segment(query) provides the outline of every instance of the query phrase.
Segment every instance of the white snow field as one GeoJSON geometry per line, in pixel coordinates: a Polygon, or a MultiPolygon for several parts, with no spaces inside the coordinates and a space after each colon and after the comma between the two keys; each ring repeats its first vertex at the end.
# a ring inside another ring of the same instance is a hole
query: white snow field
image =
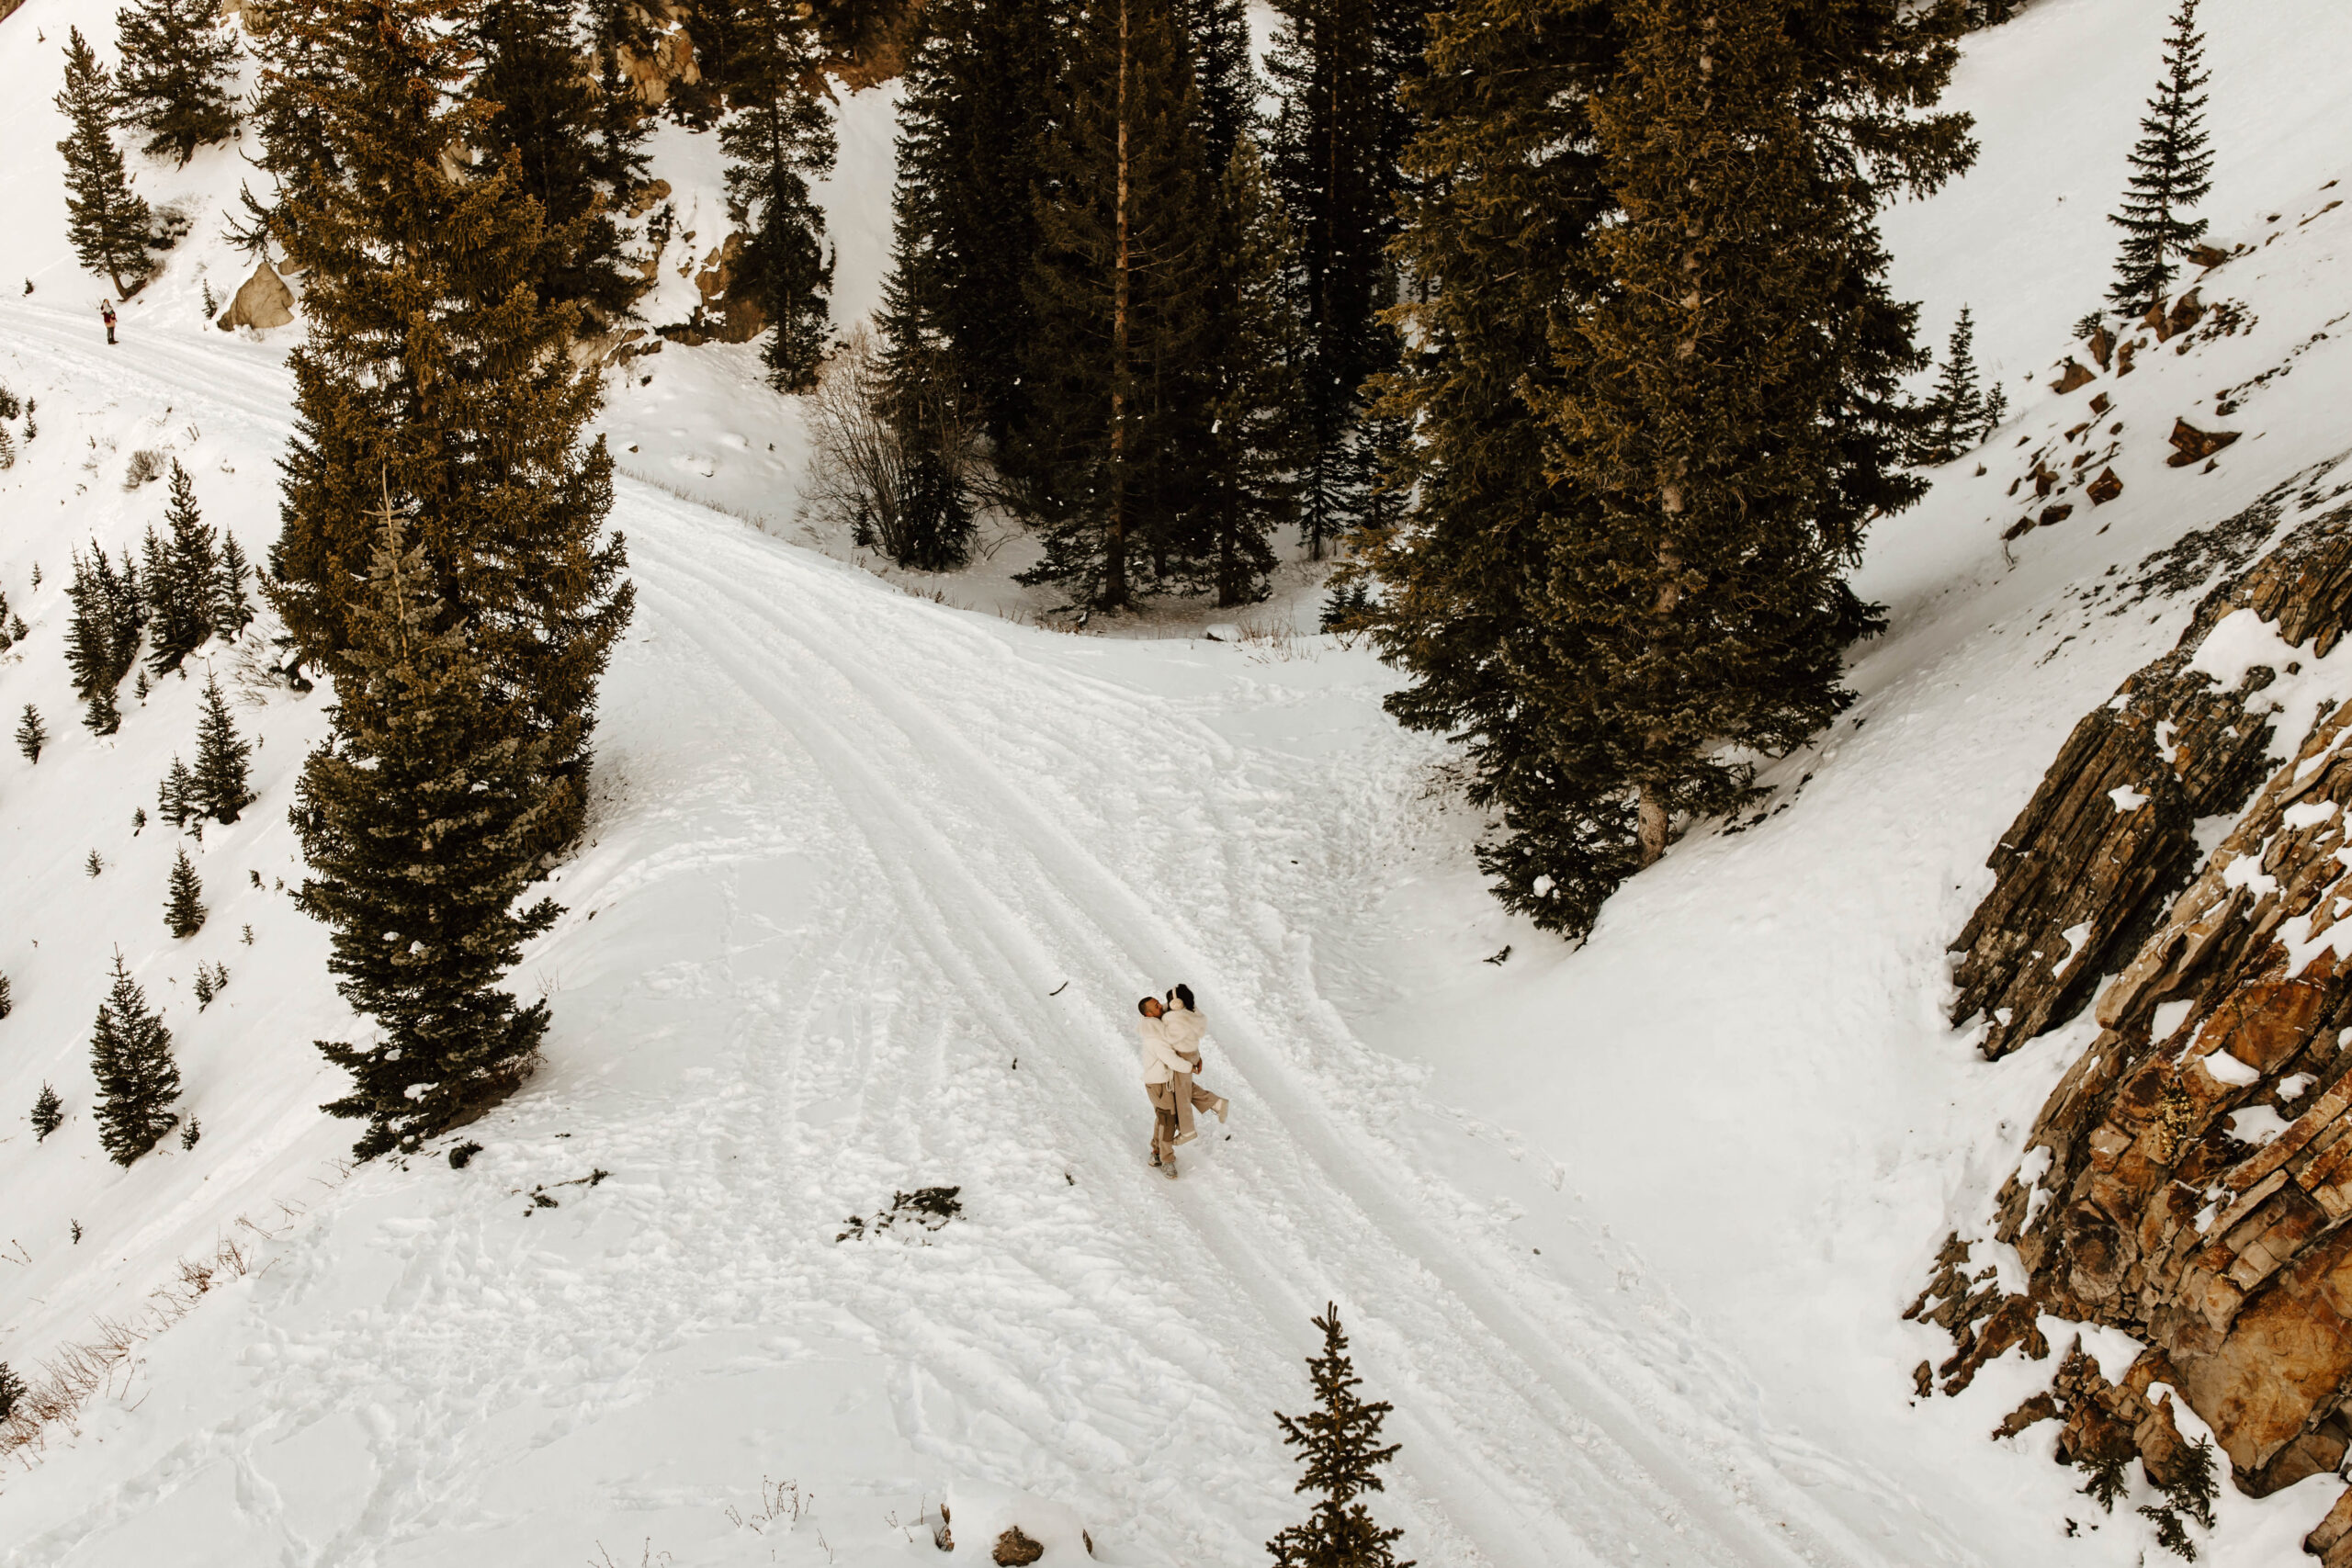
{"type": "MultiPolygon", "coordinates": [[[[121,488],[135,450],[185,462],[210,522],[264,553],[289,409],[281,357],[300,329],[227,336],[202,319],[243,267],[211,234],[243,167],[222,148],[182,171],[139,163],[141,189],[198,203],[198,229],[106,346],[64,240],[49,104],[65,26],[111,36],[97,0],[32,0],[0,26],[0,382],[38,400],[39,435],[0,479],[0,586],[31,633],[0,661],[0,721],[38,704],[53,739],[38,765],[0,758],[0,958],[16,1006],[0,1026],[0,1357],[28,1375],[117,1323],[145,1336],[87,1405],[0,1469],[0,1565],[848,1564],[983,1561],[993,1519],[1050,1517],[1047,1562],[1140,1564],[1242,1565],[1304,1507],[1271,1413],[1304,1407],[1310,1313],[1338,1302],[1401,1451],[1374,1506],[1424,1565],[2123,1565],[2156,1560],[2144,1521],[2078,1496],[2043,1425],[1997,1445],[1985,1433],[2050,1368],[2008,1359],[1959,1399],[1913,1400],[1909,1370],[1950,1347],[1900,1316],[1948,1229],[1976,1223],[2079,1031],[1987,1066],[1946,1021],[1945,945],[1990,880],[1981,863],[2076,717],[2179,631],[2190,602],[2113,592],[2144,556],[2350,449],[2347,246],[2352,11],[2323,0],[2212,4],[2217,243],[2256,247],[2203,282],[2253,324],[2060,400],[2039,389],[2107,280],[2104,223],[2169,8],[2148,0],[2049,0],[1973,46],[1955,97],[1983,118],[1983,171],[1888,226],[1933,338],[1969,299],[2016,416],[1911,514],[1881,525],[1861,586],[1891,607],[1890,633],[1856,651],[1854,713],[1766,775],[1778,793],[1752,829],[1694,830],[1572,951],[1498,912],[1482,889],[1442,746],[1382,716],[1394,674],[1328,637],[1071,637],[930,601],[792,539],[798,423],[742,349],[663,350],[608,406],[639,611],[605,687],[593,831],[551,888],[569,911],[513,976],[555,1009],[546,1066],[514,1101],[463,1133],[472,1161],[342,1162],[356,1129],[316,1111],[342,1085],[311,1043],[359,1027],[331,990],[322,933],[292,909],[291,779],[329,701],[256,680],[252,650],[209,650],[258,750],[255,807],[193,844],[211,917],[187,942],[162,927],[171,831],[130,819],[194,736],[198,686],[168,679],[103,742],[78,727],[61,655],[69,548],[129,544],[162,514],[162,487],[121,488]],[[87,1032],[116,948],[166,1013],[202,1139],[115,1168],[91,1127],[87,1032]],[[1146,1168],[1133,999],[1184,979],[1200,994],[1230,1125],[1208,1124],[1172,1185],[1146,1168]],[[2123,496],[2002,547],[2011,482],[2102,391],[2123,496]],[[143,1303],[227,1238],[252,1261],[165,1327],[143,1303]],[[2178,416],[2245,433],[2210,473],[2163,466],[2178,416]],[[835,1239],[929,1186],[959,1188],[959,1219],[835,1239]],[[66,1125],[37,1143],[24,1116],[44,1081],[64,1097],[66,1125]],[[189,992],[197,962],[226,964],[231,987],[201,1013],[189,992]],[[964,1525],[945,1559],[932,1537],[945,1497],[964,1525]]],[[[888,96],[846,103],[843,171],[829,188],[849,307],[871,302],[888,219],[888,96]]],[[[2322,1476],[2256,1505],[2225,1491],[2205,1562],[2286,1563],[2343,1483],[2322,1476]]],[[[707,209],[716,164],[705,140],[665,135],[658,171],[707,209]]]]}

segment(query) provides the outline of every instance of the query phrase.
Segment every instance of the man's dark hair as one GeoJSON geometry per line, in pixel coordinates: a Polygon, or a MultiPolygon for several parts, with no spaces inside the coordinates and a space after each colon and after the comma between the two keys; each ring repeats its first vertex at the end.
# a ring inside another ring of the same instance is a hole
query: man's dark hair
{"type": "Polygon", "coordinates": [[[1148,1016],[1148,1009],[1151,1004],[1158,999],[1148,996],[1138,999],[1137,1010],[1139,1013],[1148,1016]]]}

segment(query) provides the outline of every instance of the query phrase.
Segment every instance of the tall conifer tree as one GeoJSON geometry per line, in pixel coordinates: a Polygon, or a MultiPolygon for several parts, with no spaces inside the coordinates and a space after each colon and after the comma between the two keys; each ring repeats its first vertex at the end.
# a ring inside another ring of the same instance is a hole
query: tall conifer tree
{"type": "Polygon", "coordinates": [[[1374,476],[1364,424],[1367,380],[1396,364],[1396,335],[1380,315],[1396,300],[1396,267],[1386,251],[1397,231],[1403,149],[1411,127],[1401,95],[1419,71],[1428,6],[1422,0],[1277,0],[1278,22],[1268,66],[1282,98],[1268,163],[1300,238],[1295,286],[1308,340],[1303,379],[1312,437],[1311,465],[1304,476],[1302,507],[1307,542],[1314,556],[1362,518],[1374,476]]]}
{"type": "Polygon", "coordinates": [[[118,39],[122,61],[116,86],[123,121],[152,133],[142,150],[150,156],[172,156],[184,166],[199,146],[229,140],[236,133],[236,117],[229,90],[235,79],[239,51],[211,0],[138,0],[117,12],[118,39]]]}
{"type": "Polygon", "coordinates": [[[1064,582],[1086,604],[1124,609],[1136,599],[1141,568],[1162,562],[1195,520],[1198,451],[1186,438],[1198,428],[1205,288],[1203,246],[1215,231],[1204,223],[1196,96],[1170,0],[1091,0],[1076,24],[1066,134],[1049,151],[1037,204],[1042,246],[1027,293],[1038,324],[1025,363],[1038,419],[1023,462],[1035,481],[1047,555],[1023,581],[1064,582]]]}
{"type": "Polygon", "coordinates": [[[1275,559],[1269,535],[1297,518],[1297,476],[1306,464],[1312,436],[1303,412],[1299,367],[1304,336],[1288,286],[1298,251],[1283,209],[1268,178],[1254,139],[1245,132],[1233,142],[1219,186],[1220,239],[1204,369],[1208,378],[1202,511],[1217,604],[1234,606],[1261,598],[1275,559]]]}
{"type": "Polygon", "coordinates": [[[546,898],[519,912],[514,907],[530,880],[552,802],[541,784],[546,741],[512,733],[491,672],[471,654],[469,631],[433,584],[428,556],[386,506],[363,594],[349,609],[346,673],[337,678],[334,736],[306,761],[293,816],[311,874],[299,893],[301,908],[333,928],[331,968],[345,998],[377,1025],[372,1043],[319,1042],[328,1059],[353,1074],[352,1092],[324,1109],[369,1124],[355,1148],[361,1157],[408,1149],[509,1092],[527,1073],[548,1017],[544,1000],[521,1008],[498,986],[526,941],[546,929],[560,911],[546,898]]]}
{"type": "Polygon", "coordinates": [[[598,373],[571,359],[579,307],[538,298],[526,281],[545,244],[541,209],[516,183],[517,164],[452,167],[446,150],[477,141],[490,110],[473,96],[458,0],[289,0],[273,11],[272,35],[310,63],[301,76],[271,74],[334,158],[325,177],[288,186],[270,221],[285,254],[304,271],[309,337],[291,355],[299,422],[284,467],[283,523],[267,589],[302,657],[339,678],[350,671],[348,614],[375,547],[368,516],[382,502],[418,517],[418,536],[453,622],[463,617],[518,739],[542,742],[557,798],[537,820],[551,852],[577,830],[599,678],[632,605],[622,538],[603,533],[611,498],[611,461],[601,438],[582,451],[580,438],[599,397],[598,373]]]}
{"type": "Polygon", "coordinates": [[[2141,124],[2142,136],[2129,158],[2131,172],[2121,209],[2109,220],[2124,231],[2109,296],[2119,307],[2135,315],[2164,302],[2179,270],[2177,258],[2204,237],[2207,220],[2188,219],[2186,212],[2210,193],[2213,156],[2202,119],[2209,74],[2203,68],[2203,36],[2196,25],[2197,0],[2182,0],[2170,23],[2160,81],[2141,124]]]}
{"type": "Polygon", "coordinates": [[[540,204],[544,223],[540,254],[531,271],[532,285],[544,301],[577,301],[601,325],[627,316],[642,281],[626,253],[628,237],[618,217],[645,175],[644,118],[628,95],[594,75],[567,0],[485,0],[473,17],[482,64],[471,90],[494,109],[485,123],[483,146],[495,161],[512,152],[518,164],[514,182],[540,204]]]}
{"type": "Polygon", "coordinates": [[[1026,286],[1040,246],[1035,186],[1057,98],[1067,0],[942,0],[927,8],[925,35],[910,61],[899,119],[893,260],[880,320],[894,378],[945,388],[924,395],[950,399],[962,419],[984,430],[1001,463],[1018,459],[1029,427],[1032,388],[1024,378],[1025,355],[1036,325],[1026,286]]]}
{"type": "Polygon", "coordinates": [[[1916,500],[1922,481],[1900,472],[1900,378],[1926,362],[1912,341],[1915,312],[1887,297],[1874,209],[1894,189],[1930,190],[1973,155],[1963,117],[1929,113],[1955,59],[1956,3],[1917,12],[1894,0],[1794,0],[1734,7],[1691,0],[1556,0],[1545,6],[1472,0],[1438,17],[1429,73],[1412,91],[1424,120],[1410,159],[1419,187],[1403,251],[1431,299],[1411,305],[1421,349],[1394,383],[1389,408],[1411,425],[1412,514],[1368,547],[1387,589],[1376,628],[1385,655],[1414,676],[1389,705],[1408,724],[1464,738],[1474,796],[1502,818],[1480,856],[1504,902],[1548,929],[1581,935],[1615,884],[1660,853],[1679,820],[1739,802],[1748,776],[1727,747],[1784,748],[1840,707],[1839,649],[1873,620],[1839,578],[1869,517],[1916,500]]]}
{"type": "Polygon", "coordinates": [[[92,1042],[92,1066],[97,1091],[95,1111],[104,1150],[117,1164],[128,1167],[154,1146],[179,1121],[173,1110],[181,1088],[169,1030],[150,1008],[141,987],[130,976],[119,950],[114,956],[112,987],[97,1012],[92,1042]]]}
{"type": "Polygon", "coordinates": [[[121,153],[111,137],[117,109],[114,85],[77,28],[70,28],[63,89],[54,101],[70,124],[69,137],[56,145],[65,160],[69,238],[85,270],[108,277],[119,295],[128,298],[146,283],[154,267],[146,246],[153,220],[146,203],[132,189],[121,153]]]}
{"type": "Polygon", "coordinates": [[[808,179],[831,170],[837,148],[828,107],[816,94],[822,59],[814,25],[790,0],[747,0],[739,12],[739,47],[747,60],[743,68],[763,87],[722,123],[718,141],[729,162],[726,176],[729,219],[748,235],[739,265],[741,286],[759,300],[772,331],[762,349],[772,386],[796,393],[812,389],[825,349],[833,262],[823,243],[824,219],[809,195],[808,179]]]}

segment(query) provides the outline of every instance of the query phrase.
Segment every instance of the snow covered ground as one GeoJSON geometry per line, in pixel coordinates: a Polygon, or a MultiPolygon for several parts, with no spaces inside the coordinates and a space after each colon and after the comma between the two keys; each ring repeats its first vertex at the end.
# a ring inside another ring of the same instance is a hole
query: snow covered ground
{"type": "MultiPolygon", "coordinates": [[[[185,943],[162,927],[169,830],[130,823],[195,728],[195,685],[166,681],[107,742],[77,728],[60,649],[68,549],[92,536],[119,548],[162,514],[161,487],[121,489],[133,451],[178,457],[211,520],[262,553],[286,423],[285,333],[232,339],[201,319],[239,271],[203,224],[106,347],[62,242],[47,104],[65,24],[107,32],[96,0],[32,0],[1,27],[2,277],[0,382],[38,400],[40,434],[0,481],[0,586],[33,633],[0,663],[0,717],[37,703],[56,739],[38,766],[0,761],[0,962],[17,998],[0,1036],[0,1349],[21,1371],[139,1310],[182,1258],[243,1237],[255,1268],[147,1340],[79,1420],[0,1477],[0,1565],[929,1562],[942,1497],[979,1521],[1010,1487],[1071,1509],[1106,1563],[1244,1564],[1298,1507],[1270,1411],[1303,1404],[1308,1313],[1338,1301],[1403,1450],[1380,1506],[1424,1564],[2132,1564],[2150,1547],[2142,1520],[2097,1514],[2049,1457],[2049,1426],[1998,1445],[1984,1435],[2048,1368],[2003,1362],[1958,1400],[1913,1401],[1909,1368],[1948,1348],[1900,1317],[1945,1231],[1979,1216],[2071,1044],[2058,1039],[1987,1066],[1945,1021],[1944,946],[1988,881],[1981,863],[2075,718],[2179,629],[2188,601],[2089,592],[2343,449],[2352,209],[2328,209],[2352,158],[2334,97],[2352,56],[2352,17],[2322,0],[2213,8],[2218,242],[2256,247],[2205,282],[2254,324],[2061,399],[2035,389],[2106,282],[2105,205],[2151,77],[2163,8],[2140,0],[2050,0],[1973,45],[1958,96],[1984,119],[1983,171],[1889,226],[1932,333],[1968,299],[2017,417],[1876,539],[1862,587],[1892,607],[1893,630],[1858,652],[1854,713],[1767,776],[1779,793],[1752,829],[1694,835],[1623,893],[1573,953],[1499,913],[1481,889],[1440,747],[1381,716],[1392,674],[1329,638],[1085,637],[1036,629],[982,572],[957,610],[794,539],[797,412],[758,386],[748,350],[665,348],[608,407],[640,611],[605,687],[593,833],[552,889],[570,910],[515,974],[556,1010],[545,1070],[481,1125],[471,1163],[341,1164],[353,1131],[314,1111],[338,1086],[310,1042],[353,1027],[322,971],[323,942],[277,886],[300,872],[284,808],[324,701],[241,680],[238,654],[215,650],[257,753],[258,805],[194,846],[212,917],[185,943]],[[115,1168],[90,1127],[86,1032],[118,945],[173,1026],[202,1142],[115,1168]],[[1210,1016],[1212,1081],[1236,1102],[1170,1185],[1143,1167],[1132,998],[1186,979],[1210,1016]],[[2098,392],[2122,497],[2004,547],[2013,481],[2098,392]],[[836,1240],[904,1190],[958,1187],[959,1219],[836,1240]],[[2211,474],[2162,465],[2178,416],[2246,433],[2211,474]],[[66,1126],[38,1144],[22,1118],[44,1080],[66,1099],[66,1126]],[[230,990],[200,1014],[187,991],[198,960],[229,966],[230,990]],[[2213,396],[2284,364],[2222,419],[2213,396]]],[[[887,96],[850,99],[831,204],[847,301],[870,300],[887,225],[887,96]]],[[[2209,1562],[2278,1564],[2342,1484],[2321,1477],[2258,1505],[2225,1494],[2209,1562]]],[[[218,201],[240,170],[220,150],[141,187],[218,201]]],[[[707,146],[677,137],[656,172],[708,200],[707,146]]]]}

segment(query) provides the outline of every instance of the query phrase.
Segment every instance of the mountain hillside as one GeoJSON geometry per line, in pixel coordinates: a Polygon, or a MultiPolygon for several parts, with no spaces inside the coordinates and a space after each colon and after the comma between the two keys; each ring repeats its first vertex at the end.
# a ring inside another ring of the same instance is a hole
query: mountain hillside
{"type": "MultiPolygon", "coordinates": [[[[324,933],[297,911],[291,781],[333,696],[274,679],[270,618],[155,688],[103,739],[81,727],[62,654],[72,552],[131,547],[164,515],[164,484],[130,482],[142,452],[187,468],[207,520],[260,559],[274,531],[296,325],[222,333],[210,320],[252,269],[216,235],[247,166],[218,146],[181,169],[133,158],[140,190],[193,224],[108,344],[63,232],[54,94],[66,28],[112,37],[96,0],[28,0],[0,24],[0,382],[36,409],[0,481],[0,590],[28,632],[0,658],[0,716],[39,708],[50,745],[0,762],[0,1361],[83,1395],[0,1468],[0,1565],[927,1562],[983,1558],[995,1519],[1051,1520],[1046,1563],[1244,1564],[1306,1507],[1272,1413],[1306,1407],[1311,1314],[1337,1303],[1400,1452],[1374,1506],[1423,1564],[1996,1564],[2157,1562],[2143,1489],[2101,1512],[2043,1425],[1987,1436],[2052,1370],[2010,1352],[1952,1398],[1919,1396],[1913,1368],[1951,1355],[1950,1336],[1902,1316],[1957,1231],[2007,1292],[2027,1270],[1990,1227],[2043,1101],[2098,1032],[2087,1014],[1988,1062],[1983,1023],[1954,1028],[1951,946],[1995,882],[1985,862],[2078,719],[2177,639],[2224,561],[2150,562],[2294,481],[2336,489],[2352,386],[2352,138],[2335,87],[2352,65],[2352,14],[2319,0],[2211,9],[2214,246],[2196,321],[2064,394],[2052,389],[2108,281],[2110,209],[2160,43],[2160,9],[2131,0],[2045,0],[1970,41],[1953,99],[1978,117],[1979,168],[1939,197],[1889,215],[1896,282],[1935,344],[1965,302],[2009,421],[1874,536],[1858,586],[1891,620],[1853,659],[1857,705],[1807,749],[1766,765],[1759,807],[1690,833],[1569,949],[1491,903],[1445,748],[1383,714],[1396,678],[1363,646],[1312,633],[1313,573],[1214,638],[1197,605],[1077,634],[1010,581],[1025,538],[964,575],[909,579],[798,519],[802,411],[764,386],[751,346],[667,344],[612,376],[605,412],[639,609],[604,688],[589,834],[548,886],[566,911],[513,976],[554,1011],[544,1066],[514,1100],[414,1159],[348,1163],[353,1127],[318,1111],[344,1083],[313,1045],[361,1027],[331,987],[324,933]],[[89,1032],[117,952],[172,1029],[198,1140],[117,1168],[92,1127],[89,1032]],[[1233,1100],[1170,1184],[1147,1167],[1133,998],[1187,981],[1209,1019],[1209,1083],[1233,1100]],[[254,806],[197,840],[159,819],[157,786],[193,745],[208,672],[254,744],[254,806]],[[166,875],[185,847],[209,911],[192,938],[165,931],[166,875]],[[2175,422],[2237,440],[2176,468],[2175,422]],[[46,1084],[65,1117],[44,1139],[27,1116],[46,1084]],[[199,1009],[198,964],[230,975],[199,1009]]],[[[842,96],[841,169],[820,191],[839,251],[837,319],[873,309],[888,247],[892,87],[842,96]]],[[[683,316],[723,223],[712,139],[666,128],[651,149],[682,217],[648,320],[683,316]]],[[[2346,1487],[2323,1472],[2256,1499],[2224,1485],[2200,1558],[2233,1568],[2287,1562],[2346,1487]]],[[[2042,1319],[2120,1380],[2141,1347],[2119,1329],[2042,1319]]]]}

